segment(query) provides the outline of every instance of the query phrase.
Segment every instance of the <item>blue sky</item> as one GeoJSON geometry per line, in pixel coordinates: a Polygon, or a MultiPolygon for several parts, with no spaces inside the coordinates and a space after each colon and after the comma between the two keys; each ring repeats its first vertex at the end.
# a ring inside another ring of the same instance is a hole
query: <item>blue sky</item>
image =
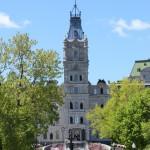
{"type": "MultiPolygon", "coordinates": [[[[96,83],[98,79],[103,79],[113,81],[119,80],[129,75],[133,66],[135,60],[146,59],[150,58],[150,0],[94,0],[90,1],[86,0],[77,0],[78,7],[82,12],[82,26],[84,31],[88,38],[89,42],[89,79],[92,83],[96,83]]],[[[30,37],[37,40],[39,48],[52,49],[56,50],[60,55],[61,61],[63,57],[63,41],[65,36],[68,31],[69,27],[69,11],[73,8],[74,0],[11,0],[0,0],[0,37],[7,39],[9,38],[17,32],[25,33],[29,33],[30,37]]],[[[62,82],[63,78],[59,81],[62,82]]]]}

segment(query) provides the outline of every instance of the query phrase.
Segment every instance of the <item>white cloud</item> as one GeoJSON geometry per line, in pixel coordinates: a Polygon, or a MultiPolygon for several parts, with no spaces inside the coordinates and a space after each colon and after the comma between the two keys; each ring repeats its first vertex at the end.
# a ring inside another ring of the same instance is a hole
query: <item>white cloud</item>
{"type": "Polygon", "coordinates": [[[119,35],[123,37],[127,35],[127,32],[132,31],[138,31],[150,29],[150,23],[142,21],[143,20],[138,19],[134,19],[129,22],[127,22],[127,21],[123,19],[120,19],[116,21],[113,21],[113,32],[115,32],[119,35]]]}
{"type": "Polygon", "coordinates": [[[20,24],[12,20],[9,15],[5,14],[7,13],[0,12],[0,28],[20,28],[30,24],[30,21],[29,20],[25,20],[20,24]]]}
{"type": "Polygon", "coordinates": [[[24,27],[32,23],[28,20],[24,20],[22,23],[23,28],[24,27]]]}

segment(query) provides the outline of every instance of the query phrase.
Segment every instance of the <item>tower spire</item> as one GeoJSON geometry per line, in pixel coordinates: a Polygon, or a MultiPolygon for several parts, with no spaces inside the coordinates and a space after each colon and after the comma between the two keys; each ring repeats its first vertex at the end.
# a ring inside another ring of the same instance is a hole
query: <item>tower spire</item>
{"type": "Polygon", "coordinates": [[[76,0],[75,1],[74,6],[71,12],[70,13],[71,17],[74,16],[76,17],[80,17],[81,15],[81,11],[78,9],[76,0]]]}
{"type": "Polygon", "coordinates": [[[80,39],[80,40],[84,38],[84,33],[82,29],[81,22],[81,12],[78,8],[77,5],[77,1],[75,0],[73,1],[75,2],[72,10],[70,13],[70,28],[68,34],[68,39],[80,39]]]}
{"type": "Polygon", "coordinates": [[[76,0],[75,1],[75,6],[74,4],[75,11],[75,15],[76,17],[77,7],[76,0]]]}

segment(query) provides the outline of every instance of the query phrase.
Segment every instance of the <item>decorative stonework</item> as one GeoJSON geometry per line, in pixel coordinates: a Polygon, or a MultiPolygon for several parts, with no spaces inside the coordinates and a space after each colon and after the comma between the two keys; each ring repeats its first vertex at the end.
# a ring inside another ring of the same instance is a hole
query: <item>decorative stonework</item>
{"type": "Polygon", "coordinates": [[[53,142],[63,142],[69,138],[70,134],[72,134],[73,142],[79,142],[81,143],[87,141],[93,141],[94,139],[91,134],[91,130],[89,127],[89,123],[85,117],[86,113],[97,104],[97,105],[104,106],[106,102],[109,97],[108,91],[108,87],[105,81],[100,79],[97,85],[90,85],[88,78],[88,68],[89,64],[88,57],[88,39],[84,37],[84,35],[81,24],[81,14],[77,14],[76,15],[71,14],[70,23],[70,27],[69,31],[68,36],[64,41],[64,58],[63,62],[64,68],[64,86],[63,84],[64,90],[64,104],[62,108],[60,108],[60,118],[58,122],[55,126],[50,126],[48,130],[48,135],[53,134],[53,140],[48,138],[44,140],[42,134],[38,141],[50,143],[53,142]],[[76,34],[74,31],[78,32],[79,35],[73,35],[76,34]]]}

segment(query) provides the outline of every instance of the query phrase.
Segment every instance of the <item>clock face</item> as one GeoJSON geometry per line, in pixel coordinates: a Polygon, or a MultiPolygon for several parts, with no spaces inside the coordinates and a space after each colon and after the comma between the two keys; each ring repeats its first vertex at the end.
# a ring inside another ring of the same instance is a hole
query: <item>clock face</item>
{"type": "Polygon", "coordinates": [[[75,29],[74,34],[75,38],[79,37],[78,36],[78,33],[75,29]]]}

